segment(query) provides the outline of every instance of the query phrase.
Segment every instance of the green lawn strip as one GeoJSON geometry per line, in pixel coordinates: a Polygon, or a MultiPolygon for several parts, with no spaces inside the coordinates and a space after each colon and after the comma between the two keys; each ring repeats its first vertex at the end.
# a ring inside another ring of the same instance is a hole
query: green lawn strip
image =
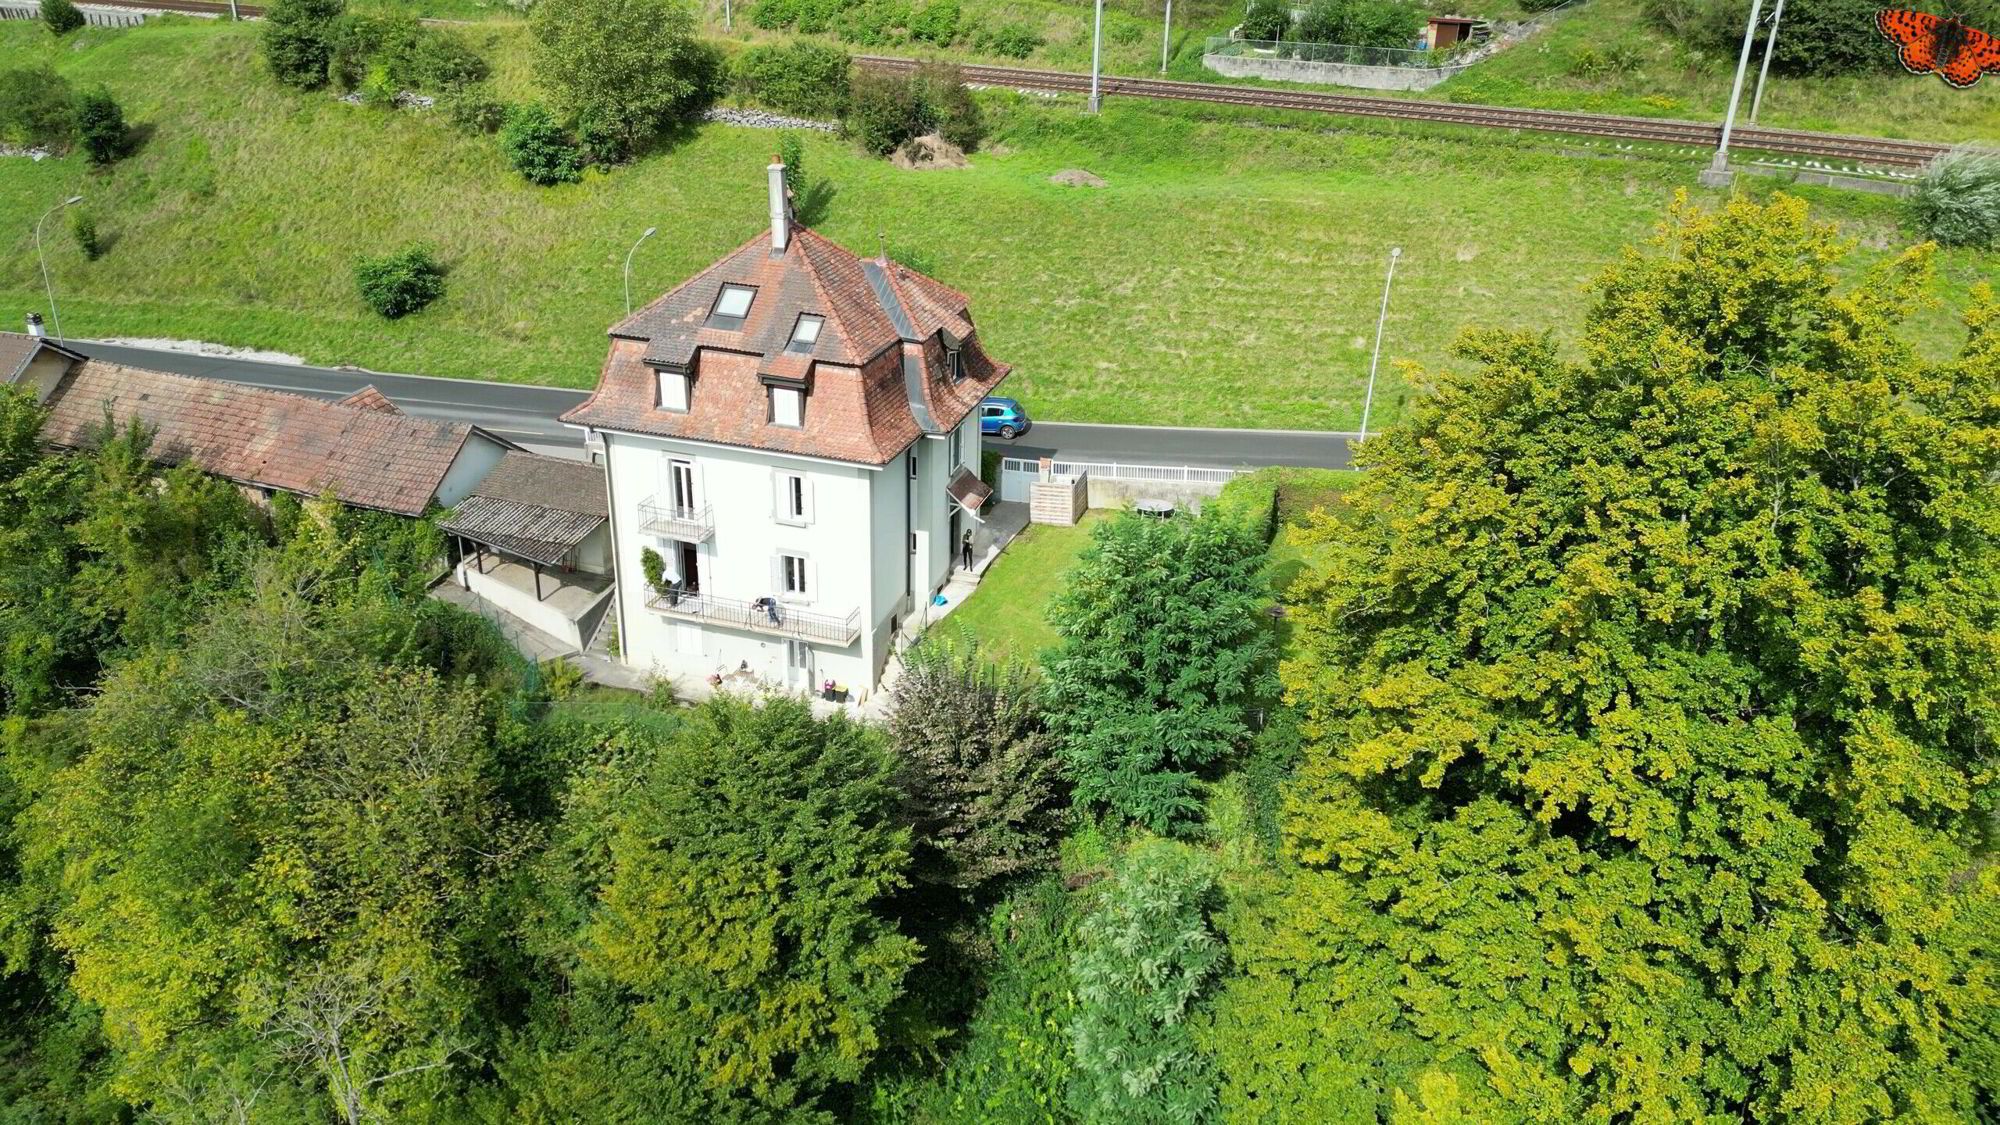
{"type": "MultiPolygon", "coordinates": [[[[1095,119],[1074,104],[998,93],[986,99],[1002,154],[978,154],[970,170],[905,173],[822,134],[806,138],[809,175],[830,180],[835,193],[820,230],[863,253],[880,244],[968,293],[990,352],[1016,366],[1007,389],[1040,417],[1078,421],[1349,429],[1358,423],[1387,246],[1403,246],[1375,406],[1377,422],[1392,420],[1410,393],[1398,361],[1438,367],[1461,326],[1481,323],[1538,330],[1574,323],[1584,284],[1624,245],[1645,235],[1694,168],[1670,160],[1574,160],[1523,137],[1416,126],[1347,127],[1337,119],[1209,106],[1115,100],[1095,119]],[[1058,187],[1048,177],[1067,167],[1087,167],[1110,182],[1105,190],[1058,187]]],[[[777,139],[771,131],[705,126],[624,167],[554,190],[531,187],[507,170],[493,138],[459,134],[437,116],[357,107],[277,89],[257,59],[256,28],[170,19],[137,30],[80,32],[58,45],[31,21],[0,25],[0,66],[50,60],[78,86],[107,83],[143,136],[139,151],[105,174],[82,160],[0,158],[0,309],[43,307],[30,228],[51,202],[81,191],[109,249],[86,262],[57,216],[44,230],[67,333],[201,339],[392,371],[581,387],[595,383],[607,326],[623,313],[621,263],[640,229],[661,228],[633,260],[633,296],[647,300],[754,235],[765,221],[761,171],[777,139]],[[354,261],[414,242],[429,245],[449,268],[446,297],[425,312],[391,323],[366,312],[354,291],[354,261]]],[[[1814,202],[1881,253],[1902,244],[1893,203],[1829,190],[1814,202]]],[[[473,28],[509,89],[527,89],[526,36],[517,24],[473,28]]],[[[1911,330],[1927,354],[1943,354],[1963,339],[1947,308],[1929,311],[1911,330]]],[[[1942,254],[1947,304],[1992,266],[1991,254],[1942,254]]]]}
{"type": "Polygon", "coordinates": [[[1011,543],[989,569],[971,596],[939,624],[938,629],[947,636],[965,635],[978,642],[982,652],[994,660],[1016,659],[1033,662],[1058,639],[1047,619],[1048,602],[1062,586],[1066,574],[1090,540],[1090,528],[1113,514],[1106,511],[1091,511],[1074,527],[1033,524],[1011,543]]]}

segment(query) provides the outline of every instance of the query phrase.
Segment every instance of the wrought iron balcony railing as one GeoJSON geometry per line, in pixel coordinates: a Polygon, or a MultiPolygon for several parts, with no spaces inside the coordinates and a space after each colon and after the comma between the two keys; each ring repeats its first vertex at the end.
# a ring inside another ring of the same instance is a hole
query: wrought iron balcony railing
{"type": "Polygon", "coordinates": [[[713,522],[710,506],[696,507],[665,502],[654,498],[642,501],[639,506],[640,523],[643,531],[691,542],[705,541],[713,532],[713,522]]]}
{"type": "Polygon", "coordinates": [[[671,588],[666,592],[653,591],[646,604],[655,612],[726,627],[845,646],[854,643],[859,638],[860,620],[858,607],[843,617],[800,610],[771,598],[751,600],[724,598],[702,593],[681,593],[671,588]]]}

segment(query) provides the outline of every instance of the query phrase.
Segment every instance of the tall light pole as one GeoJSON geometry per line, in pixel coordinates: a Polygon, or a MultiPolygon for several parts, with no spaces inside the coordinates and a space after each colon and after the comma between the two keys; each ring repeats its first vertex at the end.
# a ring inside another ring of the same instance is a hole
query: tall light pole
{"type": "Polygon", "coordinates": [[[1162,50],[1161,74],[1165,74],[1168,68],[1171,37],[1171,26],[1172,0],[1166,0],[1162,50]]]}
{"type": "Polygon", "coordinates": [[[34,238],[38,260],[43,279],[58,342],[63,342],[64,338],[40,237],[40,229],[43,222],[58,210],[82,201],[82,195],[73,195],[45,212],[37,221],[34,228],[34,238]]]}
{"type": "Polygon", "coordinates": [[[1366,441],[1382,341],[1387,308],[1395,269],[1401,253],[1400,247],[1392,248],[1378,318],[1377,330],[1364,403],[1364,412],[1357,446],[1366,441]]]}
{"type": "Polygon", "coordinates": [[[1777,0],[1766,42],[1748,121],[1754,125],[1757,120],[1761,102],[1761,98],[1773,53],[1784,6],[1784,0],[1777,0]]]}
{"type": "Polygon", "coordinates": [[[656,233],[657,227],[648,227],[631,247],[625,260],[624,271],[624,284],[625,310],[628,317],[631,312],[630,275],[633,256],[644,241],[656,233]]]}
{"type": "Polygon", "coordinates": [[[1752,0],[1749,18],[1747,22],[1729,103],[1718,146],[1710,167],[1699,175],[1699,182],[1708,187],[1728,187],[1733,180],[1733,175],[1728,169],[1727,150],[1744,80],[1755,31],[1761,11],[1762,0],[1752,0]]]}
{"type": "Polygon", "coordinates": [[[1096,0],[1095,4],[1091,83],[1088,105],[1088,111],[1093,114],[1099,113],[1101,104],[1100,76],[1103,0],[1096,0]]]}

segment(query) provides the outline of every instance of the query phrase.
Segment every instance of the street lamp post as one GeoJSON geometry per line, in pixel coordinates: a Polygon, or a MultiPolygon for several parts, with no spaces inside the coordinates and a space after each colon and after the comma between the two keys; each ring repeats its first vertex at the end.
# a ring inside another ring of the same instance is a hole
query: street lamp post
{"type": "Polygon", "coordinates": [[[1099,113],[1101,104],[1100,80],[1103,0],[1096,0],[1094,14],[1094,23],[1091,84],[1088,105],[1088,111],[1093,114],[1099,113]]]}
{"type": "Polygon", "coordinates": [[[633,256],[644,241],[656,233],[657,227],[648,227],[631,247],[625,260],[623,275],[624,283],[625,310],[628,317],[631,312],[630,275],[633,256]]]}
{"type": "Polygon", "coordinates": [[[73,195],[45,212],[37,221],[34,228],[34,239],[38,259],[58,343],[64,340],[60,319],[40,238],[41,225],[51,215],[63,208],[80,202],[84,198],[80,195],[73,195]]]}
{"type": "Polygon", "coordinates": [[[1766,42],[1748,121],[1753,125],[1756,124],[1761,104],[1761,98],[1774,50],[1784,6],[1784,0],[1777,0],[1766,42]]]}
{"type": "Polygon", "coordinates": [[[1727,151],[1745,77],[1755,31],[1761,12],[1762,0],[1752,0],[1750,14],[1747,22],[1729,103],[1718,146],[1710,167],[1699,174],[1699,182],[1708,187],[1728,187],[1733,180],[1733,175],[1728,168],[1727,151]]]}
{"type": "Polygon", "coordinates": [[[1395,269],[1401,253],[1400,247],[1392,248],[1378,318],[1377,330],[1364,403],[1364,412],[1357,444],[1365,443],[1367,436],[1386,317],[1386,312],[1395,269]]]}
{"type": "Polygon", "coordinates": [[[1171,37],[1171,26],[1172,0],[1166,0],[1162,50],[1161,74],[1165,74],[1168,68],[1171,37]]]}

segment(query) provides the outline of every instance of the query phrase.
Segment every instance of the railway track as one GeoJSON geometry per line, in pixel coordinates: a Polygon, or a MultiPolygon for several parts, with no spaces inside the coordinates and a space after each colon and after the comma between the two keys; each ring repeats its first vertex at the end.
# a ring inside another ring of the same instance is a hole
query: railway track
{"type": "MultiPolygon", "coordinates": [[[[1158,98],[1540,132],[1712,149],[1719,140],[1719,125],[1678,120],[1451,103],[1144,78],[1103,76],[1099,84],[1104,95],[1158,98]]],[[[1847,164],[1857,168],[1896,171],[1917,168],[1949,148],[1944,144],[1745,126],[1733,131],[1732,143],[1740,148],[1829,164],[1847,164]]],[[[960,69],[969,83],[1038,91],[1088,93],[1089,75],[1018,67],[967,64],[960,69]]],[[[209,0],[116,0],[107,6],[227,17],[230,5],[209,0]]],[[[856,56],[858,65],[889,72],[914,70],[917,61],[895,56],[856,56]]],[[[235,11],[246,19],[262,15],[263,8],[240,3],[235,11]]]]}

